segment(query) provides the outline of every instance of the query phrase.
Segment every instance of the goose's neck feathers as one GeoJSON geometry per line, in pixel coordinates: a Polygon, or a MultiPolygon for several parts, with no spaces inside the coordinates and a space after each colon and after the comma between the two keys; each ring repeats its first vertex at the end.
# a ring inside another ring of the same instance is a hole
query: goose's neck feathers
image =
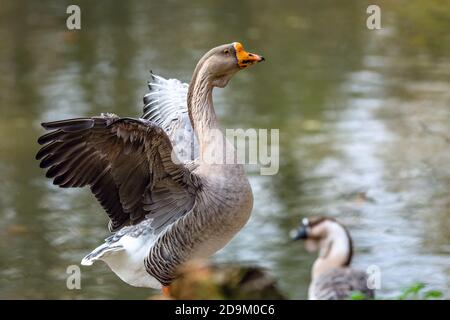
{"type": "Polygon", "coordinates": [[[320,247],[319,256],[314,263],[312,270],[312,276],[313,280],[318,278],[324,273],[334,268],[347,267],[350,265],[353,251],[351,238],[347,230],[340,224],[333,221],[328,221],[326,236],[320,241],[320,247]]]}
{"type": "Polygon", "coordinates": [[[223,146],[224,137],[218,123],[217,117],[214,110],[212,94],[213,88],[212,82],[213,78],[209,72],[207,67],[208,61],[205,57],[198,63],[189,86],[187,102],[189,115],[194,130],[199,142],[199,149],[201,157],[207,152],[209,154],[213,154],[215,150],[210,150],[223,146]]]}

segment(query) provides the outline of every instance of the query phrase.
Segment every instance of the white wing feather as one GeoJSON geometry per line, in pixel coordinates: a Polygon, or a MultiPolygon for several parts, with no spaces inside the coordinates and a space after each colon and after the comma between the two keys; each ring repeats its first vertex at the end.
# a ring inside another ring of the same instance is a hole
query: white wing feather
{"type": "Polygon", "coordinates": [[[142,118],[154,122],[164,129],[170,138],[179,160],[183,162],[194,160],[198,158],[198,142],[193,129],[189,116],[187,106],[188,83],[183,83],[176,79],[166,79],[152,73],[152,79],[148,84],[150,92],[144,96],[144,112],[142,118]]]}

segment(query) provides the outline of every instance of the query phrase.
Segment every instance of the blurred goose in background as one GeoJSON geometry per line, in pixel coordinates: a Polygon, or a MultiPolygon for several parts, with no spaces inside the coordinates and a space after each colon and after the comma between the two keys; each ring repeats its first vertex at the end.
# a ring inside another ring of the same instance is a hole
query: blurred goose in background
{"type": "Polygon", "coordinates": [[[113,114],[43,123],[43,127],[50,132],[40,137],[38,141],[43,146],[36,155],[42,168],[47,168],[46,177],[53,179],[54,184],[64,188],[89,186],[92,192],[108,214],[110,231],[114,233],[82,260],[82,265],[90,265],[97,260],[103,260],[122,280],[131,285],[140,287],[165,288],[174,280],[177,268],[191,259],[207,257],[226,245],[248,220],[253,204],[252,192],[242,165],[211,161],[205,162],[200,155],[207,154],[221,154],[225,138],[220,129],[213,105],[212,92],[214,87],[224,87],[236,72],[263,60],[261,56],[246,52],[240,43],[236,42],[214,48],[205,54],[198,62],[189,85],[174,79],[167,80],[155,75],[149,85],[150,91],[144,98],[144,115],[140,118],[121,118],[113,114]]]}
{"type": "Polygon", "coordinates": [[[349,233],[345,227],[337,221],[331,218],[325,217],[310,219],[304,218],[299,228],[293,232],[291,236],[294,240],[305,239],[305,248],[310,252],[319,251],[319,255],[312,268],[312,280],[309,287],[308,296],[309,300],[340,300],[349,298],[353,292],[359,292],[367,298],[374,298],[374,290],[367,288],[367,276],[365,272],[353,269],[350,267],[353,251],[352,240],[349,233]]]}

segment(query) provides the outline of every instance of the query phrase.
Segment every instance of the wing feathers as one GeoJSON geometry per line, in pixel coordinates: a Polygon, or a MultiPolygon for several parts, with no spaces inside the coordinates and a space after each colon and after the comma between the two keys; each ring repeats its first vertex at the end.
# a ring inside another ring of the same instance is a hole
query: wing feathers
{"type": "Polygon", "coordinates": [[[110,217],[110,230],[115,231],[127,223],[136,223],[144,219],[147,214],[154,215],[154,225],[160,228],[190,210],[194,204],[192,191],[197,187],[191,185],[192,178],[184,175],[192,175],[184,166],[172,161],[172,146],[166,133],[153,122],[128,118],[121,118],[110,114],[91,118],[79,118],[43,123],[44,128],[52,131],[39,138],[38,142],[43,146],[36,155],[42,168],[48,168],[46,176],[53,179],[54,184],[64,188],[90,186],[92,192],[110,217]]]}
{"type": "Polygon", "coordinates": [[[58,129],[60,129],[66,132],[74,132],[89,129],[93,127],[94,125],[94,120],[89,118],[78,118],[76,119],[70,119],[66,120],[43,123],[42,122],[42,126],[47,130],[58,129]]]}

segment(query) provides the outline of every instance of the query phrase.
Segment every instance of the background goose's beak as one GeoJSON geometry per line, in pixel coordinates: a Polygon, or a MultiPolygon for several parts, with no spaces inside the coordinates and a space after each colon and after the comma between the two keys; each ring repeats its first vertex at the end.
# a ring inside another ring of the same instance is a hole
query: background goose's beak
{"type": "Polygon", "coordinates": [[[244,68],[258,62],[265,61],[264,57],[261,56],[257,54],[251,53],[245,51],[241,43],[235,41],[234,45],[236,53],[236,57],[238,61],[238,64],[240,68],[244,68]]]}
{"type": "Polygon", "coordinates": [[[291,235],[290,233],[291,238],[293,241],[303,239],[307,239],[307,227],[303,225],[296,230],[292,230],[291,235]]]}

